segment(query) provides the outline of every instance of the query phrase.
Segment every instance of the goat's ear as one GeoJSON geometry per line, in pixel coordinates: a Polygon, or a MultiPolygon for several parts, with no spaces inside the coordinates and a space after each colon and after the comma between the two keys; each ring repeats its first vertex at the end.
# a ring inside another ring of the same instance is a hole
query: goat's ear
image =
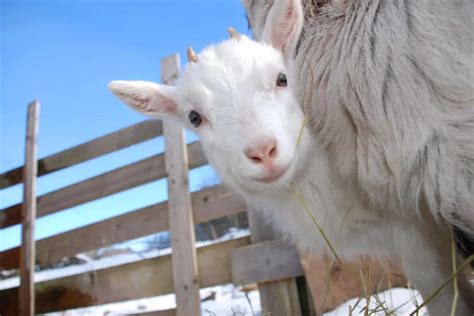
{"type": "Polygon", "coordinates": [[[283,53],[285,59],[292,58],[303,27],[304,15],[301,0],[279,0],[274,2],[267,16],[264,28],[262,34],[263,41],[268,43],[283,53]]]}
{"type": "Polygon", "coordinates": [[[252,30],[255,39],[259,41],[262,40],[262,35],[268,13],[273,4],[274,0],[241,0],[246,12],[247,21],[249,26],[252,30]]]}
{"type": "Polygon", "coordinates": [[[176,117],[177,113],[177,106],[174,100],[175,88],[171,86],[161,85],[152,82],[142,81],[111,81],[108,85],[109,90],[116,96],[133,109],[148,116],[159,118],[163,118],[169,116],[176,117]]]}

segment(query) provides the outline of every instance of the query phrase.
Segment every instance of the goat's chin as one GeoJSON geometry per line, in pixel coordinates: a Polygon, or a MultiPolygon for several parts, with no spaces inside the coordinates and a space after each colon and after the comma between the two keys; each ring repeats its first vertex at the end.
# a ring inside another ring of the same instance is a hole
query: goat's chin
{"type": "Polygon", "coordinates": [[[266,177],[251,175],[234,174],[233,181],[228,181],[228,185],[238,191],[243,195],[249,195],[276,193],[289,189],[290,185],[301,175],[302,166],[299,165],[297,159],[293,159],[289,166],[282,170],[281,174],[274,178],[272,177],[266,177]]]}
{"type": "Polygon", "coordinates": [[[286,181],[283,177],[270,183],[264,183],[257,181],[254,179],[249,179],[246,183],[242,179],[238,181],[227,182],[227,185],[239,194],[244,197],[260,195],[266,195],[280,192],[288,188],[291,181],[286,181]]]}

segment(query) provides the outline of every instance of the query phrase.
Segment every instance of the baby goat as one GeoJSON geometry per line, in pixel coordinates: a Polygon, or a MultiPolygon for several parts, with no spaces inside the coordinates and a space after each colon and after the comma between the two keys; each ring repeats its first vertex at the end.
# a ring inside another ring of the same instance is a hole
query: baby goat
{"type": "MultiPolygon", "coordinates": [[[[302,204],[307,204],[338,255],[348,257],[358,254],[382,255],[400,255],[405,269],[418,271],[417,278],[434,292],[453,271],[447,260],[440,260],[440,255],[450,258],[450,228],[439,225],[428,217],[421,219],[418,215],[409,216],[371,207],[353,185],[342,180],[330,167],[329,160],[332,159],[304,125],[305,117],[295,93],[295,75],[291,70],[291,60],[282,53],[285,48],[278,43],[271,45],[256,42],[234,33],[233,38],[205,49],[197,56],[191,49],[188,53],[189,62],[174,87],[141,81],[114,81],[109,84],[110,90],[133,109],[153,118],[176,120],[199,135],[203,149],[211,165],[219,172],[223,181],[251,205],[265,214],[279,230],[286,234],[302,249],[318,254],[325,248],[326,243],[302,204]]],[[[447,286],[432,302],[431,315],[448,315],[453,299],[453,287],[447,286]]],[[[472,291],[465,277],[459,281],[460,297],[457,308],[458,315],[469,315],[472,291]]]]}

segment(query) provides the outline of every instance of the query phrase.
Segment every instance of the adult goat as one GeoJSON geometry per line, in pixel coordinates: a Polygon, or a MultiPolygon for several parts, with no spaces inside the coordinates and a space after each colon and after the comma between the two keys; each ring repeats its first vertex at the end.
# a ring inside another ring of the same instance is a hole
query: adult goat
{"type": "MultiPolygon", "coordinates": [[[[288,45],[282,47],[292,61],[299,89],[298,96],[308,117],[313,135],[329,154],[331,168],[344,180],[359,188],[362,197],[368,200],[373,210],[436,224],[430,238],[421,239],[408,236],[403,247],[413,250],[413,255],[407,256],[407,251],[400,253],[409,279],[426,299],[450,274],[450,229],[454,231],[461,253],[468,257],[474,250],[474,1],[464,0],[443,1],[437,0],[243,0],[249,22],[257,39],[271,42],[273,38],[289,38],[288,45]],[[424,261],[424,269],[414,263],[424,261]]],[[[448,314],[449,302],[446,295],[432,299],[431,311],[444,315],[448,314]]],[[[471,290],[465,300],[473,306],[474,298],[471,290]]],[[[452,288],[446,287],[444,292],[453,292],[452,288]]]]}

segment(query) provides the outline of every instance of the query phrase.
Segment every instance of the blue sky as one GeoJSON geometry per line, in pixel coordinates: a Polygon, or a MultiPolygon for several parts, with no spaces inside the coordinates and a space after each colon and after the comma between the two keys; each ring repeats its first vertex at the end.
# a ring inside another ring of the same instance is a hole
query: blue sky
{"type": "MultiPolygon", "coordinates": [[[[0,0],[0,174],[23,163],[27,103],[34,99],[41,101],[39,157],[43,157],[145,119],[130,110],[113,97],[105,86],[110,80],[119,79],[159,81],[160,58],[176,52],[181,53],[183,63],[186,49],[190,44],[198,51],[210,44],[227,38],[226,27],[233,26],[242,33],[248,33],[244,10],[239,0],[164,1],[148,0],[0,0]]],[[[43,238],[166,199],[166,184],[161,180],[113,196],[72,208],[38,220],[36,237],[43,238]]],[[[77,166],[42,177],[38,180],[38,193],[42,194],[163,151],[163,139],[155,139],[77,166]]],[[[191,188],[196,189],[217,180],[208,166],[191,173],[191,188]]],[[[0,231],[0,251],[19,244],[19,226],[0,231]]],[[[21,201],[21,189],[20,185],[0,191],[0,209],[21,201]]]]}

